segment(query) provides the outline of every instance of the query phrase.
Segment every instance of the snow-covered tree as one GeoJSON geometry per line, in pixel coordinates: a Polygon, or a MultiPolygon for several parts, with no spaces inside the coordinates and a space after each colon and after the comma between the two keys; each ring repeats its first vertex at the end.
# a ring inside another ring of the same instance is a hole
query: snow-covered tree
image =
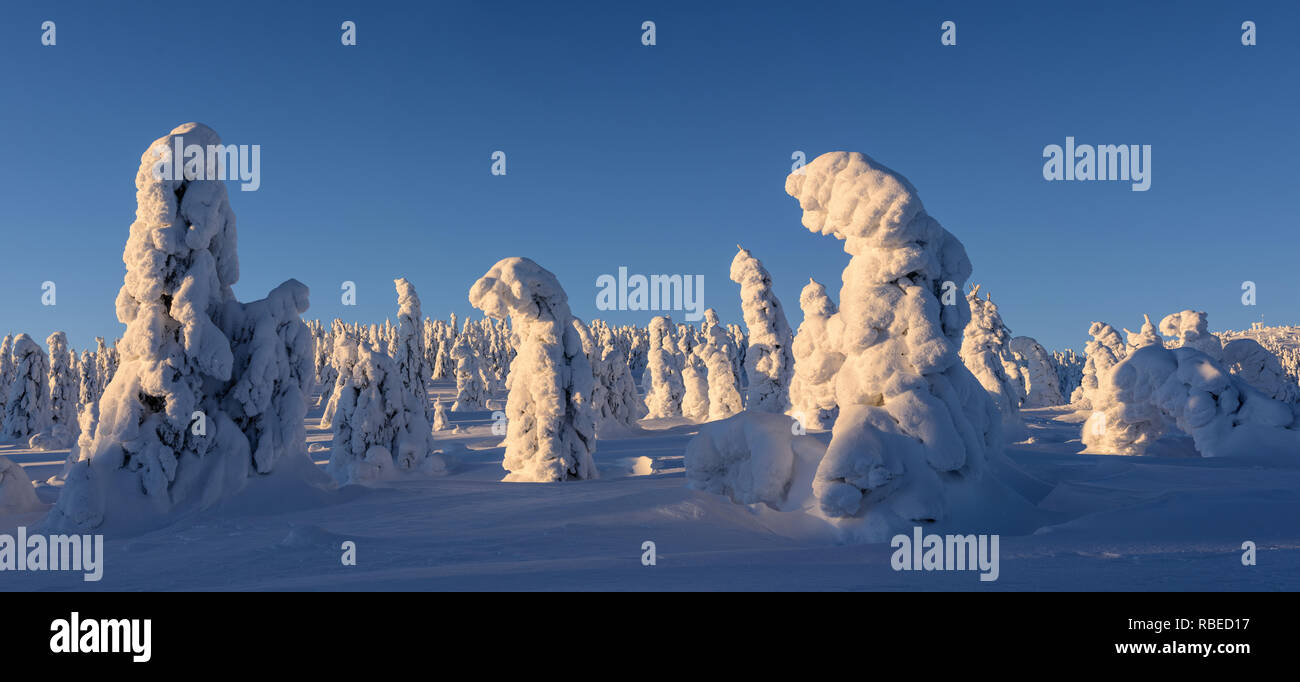
{"type": "Polygon", "coordinates": [[[749,344],[744,365],[749,382],[745,409],[783,414],[790,408],[789,388],[794,369],[794,358],[792,352],[793,336],[782,307],[773,290],[771,277],[758,259],[754,258],[748,250],[738,246],[738,252],[730,266],[730,279],[740,285],[741,303],[749,344]]]}
{"type": "Polygon", "coordinates": [[[743,410],[743,403],[739,390],[739,383],[735,373],[733,361],[737,354],[737,350],[729,333],[720,323],[715,309],[710,308],[705,311],[705,323],[704,328],[705,342],[696,349],[707,367],[709,409],[708,420],[713,421],[727,419],[743,410]]]}
{"type": "Polygon", "coordinates": [[[479,357],[471,342],[468,334],[461,334],[454,343],[450,354],[456,363],[457,398],[452,407],[452,412],[475,411],[486,409],[487,392],[479,357]]]}
{"type": "Polygon", "coordinates": [[[8,399],[8,393],[14,378],[15,368],[13,358],[13,342],[14,338],[12,334],[7,334],[0,345],[0,422],[3,422],[4,407],[8,399]]]}
{"type": "Polygon", "coordinates": [[[1161,320],[1159,327],[1160,333],[1173,339],[1168,347],[1175,348],[1196,348],[1218,361],[1222,358],[1222,342],[1218,337],[1208,331],[1207,313],[1199,311],[1185,310],[1167,316],[1161,320]]]}
{"type": "Polygon", "coordinates": [[[68,472],[64,489],[46,522],[53,528],[86,529],[99,527],[118,518],[137,522],[183,509],[203,508],[242,489],[250,475],[270,473],[277,464],[295,458],[294,477],[320,476],[306,457],[302,424],[312,368],[310,335],[299,314],[307,309],[307,287],[291,279],[262,300],[242,305],[231,290],[239,275],[235,222],[224,182],[215,179],[214,158],[173,159],[174,147],[220,145],[218,134],[201,124],[188,123],[157,140],[144,152],[136,179],[138,209],[123,255],[127,270],[116,304],[118,319],[128,327],[120,346],[121,362],[100,402],[100,419],[94,437],[68,472]],[[184,164],[183,178],[173,181],[168,164],[184,164]]]}
{"type": "Polygon", "coordinates": [[[1071,395],[1070,402],[1084,409],[1091,409],[1091,396],[1097,389],[1106,372],[1126,356],[1127,346],[1116,330],[1108,324],[1101,322],[1093,322],[1088,332],[1092,339],[1085,346],[1086,359],[1080,384],[1071,395]]]}
{"type": "Polygon", "coordinates": [[[115,374],[120,362],[120,356],[115,343],[113,346],[107,346],[103,337],[96,337],[96,350],[95,354],[98,379],[100,387],[100,398],[115,374]]]}
{"type": "Polygon", "coordinates": [[[1163,342],[1155,326],[1147,315],[1144,315],[1144,322],[1139,332],[1132,332],[1125,328],[1126,342],[1126,354],[1149,345],[1163,345],[1163,342]]]}
{"type": "Polygon", "coordinates": [[[63,331],[56,331],[49,336],[46,341],[49,353],[48,394],[50,398],[50,417],[51,427],[58,432],[54,435],[63,443],[62,447],[70,447],[77,434],[77,408],[79,384],[76,372],[71,362],[72,356],[67,344],[66,335],[63,331]]]}
{"type": "Polygon", "coordinates": [[[1239,338],[1230,341],[1222,346],[1222,361],[1228,371],[1274,400],[1289,404],[1293,404],[1300,400],[1300,386],[1285,371],[1278,358],[1254,339],[1246,338],[1239,338]]]}
{"type": "MultiPolygon", "coordinates": [[[[695,421],[705,421],[710,413],[708,371],[705,362],[697,352],[699,346],[688,343],[686,348],[679,346],[682,369],[683,394],[681,406],[682,416],[695,421]]],[[[680,335],[679,339],[687,338],[687,335],[680,335]]]]}
{"type": "Polygon", "coordinates": [[[1172,426],[1191,436],[1197,451],[1206,457],[1247,455],[1295,458],[1300,451],[1300,406],[1272,399],[1239,377],[1230,374],[1221,362],[1192,345],[1169,349],[1157,344],[1136,349],[1105,375],[1093,396],[1094,412],[1084,424],[1082,437],[1088,452],[1139,455],[1172,426]]]}
{"type": "Polygon", "coordinates": [[[389,356],[363,343],[357,349],[357,361],[352,365],[349,379],[337,388],[337,411],[333,419],[334,429],[330,460],[326,469],[340,485],[393,477],[397,470],[395,457],[405,425],[402,418],[406,401],[400,371],[389,356]]]}
{"type": "Polygon", "coordinates": [[[1011,333],[1004,323],[994,302],[987,296],[982,300],[978,295],[980,286],[976,285],[966,296],[971,313],[970,321],[965,329],[961,347],[961,359],[992,397],[1003,419],[1003,436],[1017,441],[1024,437],[1025,429],[1019,410],[1025,391],[1018,364],[1010,345],[1011,333]]]}
{"type": "Polygon", "coordinates": [[[594,478],[598,475],[593,458],[595,450],[595,421],[591,401],[593,376],[563,290],[555,275],[529,259],[516,257],[500,260],[470,288],[469,303],[495,319],[509,318],[518,346],[508,375],[507,430],[503,467],[509,472],[506,481],[541,482],[594,478]]]}
{"type": "Polygon", "coordinates": [[[598,435],[625,430],[634,426],[645,413],[645,407],[639,396],[624,354],[615,341],[615,335],[608,325],[597,319],[589,326],[591,349],[588,354],[593,373],[593,408],[595,412],[598,435]]]}
{"type": "Polygon", "coordinates": [[[51,424],[47,357],[39,345],[26,334],[19,334],[14,338],[12,351],[13,373],[6,402],[1,435],[4,439],[25,441],[30,437],[49,428],[51,424]]]}
{"type": "Polygon", "coordinates": [[[419,458],[432,451],[433,445],[429,420],[428,383],[432,374],[425,362],[421,305],[417,293],[408,280],[402,278],[395,280],[399,304],[398,323],[395,328],[393,355],[403,388],[406,416],[404,420],[404,442],[419,458]]]}
{"type": "Polygon", "coordinates": [[[681,416],[682,411],[681,405],[685,390],[682,375],[682,361],[678,353],[678,348],[672,335],[672,323],[668,316],[657,316],[650,321],[648,329],[648,362],[643,381],[646,386],[645,404],[649,418],[661,418],[681,416]]]}
{"type": "Polygon", "coordinates": [[[1070,398],[1082,383],[1083,373],[1086,361],[1086,357],[1077,353],[1072,349],[1067,349],[1063,351],[1052,351],[1051,360],[1058,378],[1061,394],[1069,402],[1070,398]]]}
{"type": "Polygon", "coordinates": [[[329,388],[329,396],[319,426],[325,429],[334,429],[340,398],[340,390],[349,385],[353,377],[352,370],[358,359],[358,351],[363,344],[354,336],[355,332],[341,325],[336,327],[332,336],[332,346],[329,362],[335,383],[329,388]]]}
{"type": "Polygon", "coordinates": [[[1036,408],[1060,405],[1065,403],[1065,398],[1060,389],[1060,381],[1051,357],[1043,347],[1034,338],[1023,336],[1011,338],[1010,349],[1025,360],[1026,396],[1022,406],[1028,408],[1036,408]]]}
{"type": "Polygon", "coordinates": [[[445,405],[440,397],[435,399],[433,408],[432,431],[436,432],[445,431],[448,427],[448,422],[445,405]]]}
{"type": "Polygon", "coordinates": [[[811,278],[801,292],[800,301],[803,318],[793,342],[794,370],[790,392],[792,406],[791,413],[807,429],[830,429],[839,413],[835,395],[834,378],[844,360],[843,354],[832,350],[827,325],[838,310],[822,285],[811,278]]]}
{"type": "Polygon", "coordinates": [[[818,467],[812,486],[822,513],[854,526],[858,537],[883,540],[898,531],[949,516],[948,489],[980,476],[988,460],[1002,449],[1001,419],[991,398],[959,358],[959,347],[971,313],[963,296],[947,306],[941,303],[945,288],[961,288],[972,269],[962,244],[927,213],[909,181],[861,153],[835,152],[822,155],[786,178],[786,192],[800,201],[803,225],[811,231],[842,239],[851,259],[843,274],[839,310],[829,323],[839,330],[830,348],[846,356],[834,382],[839,412],[828,448],[818,467]]]}

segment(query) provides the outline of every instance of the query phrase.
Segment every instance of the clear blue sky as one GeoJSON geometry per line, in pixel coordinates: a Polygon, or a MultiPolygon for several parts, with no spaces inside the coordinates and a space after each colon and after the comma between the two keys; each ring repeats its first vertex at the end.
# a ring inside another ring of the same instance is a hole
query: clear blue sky
{"type": "Polygon", "coordinates": [[[739,319],[737,288],[726,275],[738,241],[765,262],[795,325],[799,290],[811,275],[836,292],[846,257],[838,241],[806,232],[783,185],[792,152],[862,151],[905,175],[917,186],[929,211],[966,244],[978,283],[992,293],[1011,329],[1054,347],[1082,348],[1091,320],[1135,329],[1145,311],[1156,317],[1188,307],[1208,311],[1213,329],[1300,322],[1296,167],[1300,9],[1292,2],[1065,3],[875,2],[332,2],[112,3],[96,1],[9,5],[0,20],[0,128],[1,330],[44,336],[61,328],[80,349],[96,335],[120,336],[113,303],[124,272],[120,256],[135,210],[133,178],[146,145],[183,121],[204,121],[230,143],[262,145],[261,190],[230,193],[239,228],[240,300],[258,299],[285,278],[298,278],[313,289],[310,317],[378,321],[396,314],[392,278],[406,276],[417,286],[427,315],[468,314],[467,288],[502,256],[528,256],[559,275],[578,316],[644,324],[653,313],[597,313],[595,278],[625,265],[634,273],[704,274],[706,301],[729,322],[739,319]],[[1042,150],[1070,135],[1085,143],[1153,145],[1151,191],[1131,192],[1127,183],[1044,182],[1042,150]],[[344,279],[358,283],[358,306],[342,307],[339,288],[344,279]],[[358,46],[342,47],[339,26],[346,19],[358,24],[358,46]],[[938,44],[943,20],[958,22],[958,46],[938,44]],[[40,46],[40,23],[56,20],[58,45],[40,46]],[[1258,46],[1241,47],[1241,22],[1258,23],[1258,46]],[[508,176],[490,175],[491,152],[508,153],[508,176]],[[1242,281],[1258,284],[1258,306],[1240,305],[1242,281]],[[58,283],[58,305],[41,306],[41,282],[58,283]],[[656,21],[658,45],[641,46],[641,22],[656,21]]]}

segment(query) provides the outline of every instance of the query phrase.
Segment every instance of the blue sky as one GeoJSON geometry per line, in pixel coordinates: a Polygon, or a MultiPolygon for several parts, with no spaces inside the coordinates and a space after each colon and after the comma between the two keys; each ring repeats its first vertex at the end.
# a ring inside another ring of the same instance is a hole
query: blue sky
{"type": "Polygon", "coordinates": [[[121,334],[113,303],[124,272],[120,256],[135,209],[133,179],[148,143],[187,120],[208,123],[230,144],[261,144],[261,189],[230,194],[238,221],[242,300],[253,300],[290,276],[312,287],[310,318],[380,321],[396,314],[392,278],[406,276],[417,286],[427,315],[469,314],[469,285],[501,257],[526,255],[559,275],[578,316],[644,325],[653,313],[596,311],[596,278],[626,265],[631,273],[704,274],[705,302],[729,321],[739,320],[738,290],[726,273],[739,242],[770,269],[793,325],[798,323],[798,291],[811,275],[836,292],[846,258],[840,242],[802,229],[797,204],[782,191],[792,152],[862,151],[910,178],[930,212],[964,242],[983,290],[991,292],[1013,334],[1034,336],[1050,348],[1083,347],[1091,320],[1130,327],[1184,308],[1208,310],[1212,329],[1300,322],[1296,168],[1300,9],[1293,3],[1128,3],[810,2],[716,2],[164,3],[63,2],[7,6],[0,21],[0,159],[0,220],[5,254],[0,272],[0,329],[44,337],[62,328],[76,347],[121,334]],[[1045,182],[1042,149],[1068,136],[1086,144],[1152,144],[1153,182],[1146,193],[1117,182],[1045,182]],[[940,46],[940,23],[957,21],[958,46],[940,46]],[[356,21],[358,46],[341,46],[339,24],[356,21]],[[57,22],[57,46],[40,46],[40,23],[57,22]],[[1241,46],[1243,20],[1256,21],[1259,45],[1241,46]],[[358,306],[341,305],[340,284],[357,282],[358,306]],[[41,282],[58,284],[58,305],[41,306],[41,282]],[[494,149],[508,154],[508,175],[489,173],[494,149]],[[1241,305],[1241,282],[1258,286],[1258,306],[1241,305]],[[657,46],[640,41],[642,20],[657,22],[657,46]]]}

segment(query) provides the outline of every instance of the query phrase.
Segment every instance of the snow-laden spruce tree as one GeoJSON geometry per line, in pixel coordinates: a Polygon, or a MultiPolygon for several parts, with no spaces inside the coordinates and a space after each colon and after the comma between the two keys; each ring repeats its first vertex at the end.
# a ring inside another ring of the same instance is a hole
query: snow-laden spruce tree
{"type": "Polygon", "coordinates": [[[623,431],[633,427],[645,413],[645,406],[639,396],[624,354],[615,341],[615,335],[608,325],[597,319],[589,326],[592,347],[589,356],[593,373],[593,406],[596,416],[598,435],[623,431]]]}
{"type": "Polygon", "coordinates": [[[242,305],[231,290],[239,275],[235,222],[223,181],[203,179],[216,176],[212,157],[172,158],[174,145],[220,145],[216,132],[200,124],[189,122],[156,141],[144,152],[136,179],[137,211],[123,255],[127,271],[116,301],[117,318],[128,327],[120,345],[121,361],[100,401],[100,419],[93,438],[67,473],[65,486],[46,523],[55,529],[88,529],[121,523],[157,523],[172,512],[204,508],[242,489],[251,475],[270,473],[278,464],[311,481],[320,474],[306,457],[302,422],[312,369],[310,335],[299,314],[307,308],[307,287],[291,279],[262,300],[242,305]],[[182,179],[174,180],[169,164],[180,164],[182,179]]]}
{"type": "Polygon", "coordinates": [[[431,428],[432,432],[438,432],[446,430],[449,426],[446,411],[445,405],[440,397],[436,397],[434,402],[433,411],[433,416],[431,428]]]}
{"type": "Polygon", "coordinates": [[[1018,364],[1010,345],[1011,333],[1004,323],[994,302],[987,296],[982,300],[978,295],[980,287],[976,284],[966,297],[971,314],[970,321],[965,329],[960,351],[962,361],[990,394],[1002,416],[1004,437],[1018,441],[1025,436],[1025,429],[1019,410],[1025,391],[1018,364]]]}
{"type": "Polygon", "coordinates": [[[696,349],[707,367],[708,389],[709,421],[715,421],[729,418],[743,410],[743,403],[733,362],[737,352],[734,342],[724,326],[720,324],[716,311],[711,308],[705,310],[704,343],[696,349]]]}
{"type": "Polygon", "coordinates": [[[1066,397],[1067,403],[1071,402],[1070,398],[1081,384],[1086,360],[1085,356],[1079,354],[1072,349],[1067,349],[1063,351],[1052,351],[1051,360],[1057,375],[1062,396],[1066,397]]]}
{"type": "Polygon", "coordinates": [[[741,304],[748,338],[745,366],[749,383],[745,409],[783,414],[790,408],[789,387],[794,372],[793,335],[780,302],[774,292],[770,275],[760,262],[747,250],[739,246],[730,268],[730,279],[740,285],[741,304]]]}
{"type": "Polygon", "coordinates": [[[94,353],[88,350],[83,350],[78,365],[78,396],[77,401],[80,408],[97,402],[103,387],[99,383],[98,367],[94,353]]]}
{"type": "Polygon", "coordinates": [[[1065,398],[1060,389],[1060,381],[1051,357],[1043,346],[1031,337],[1021,336],[1010,339],[1010,349],[1025,360],[1026,396],[1022,406],[1026,408],[1037,408],[1061,405],[1065,403],[1065,398]]]}
{"type": "Polygon", "coordinates": [[[48,385],[50,400],[50,416],[52,435],[62,444],[58,447],[70,447],[77,434],[77,404],[80,385],[64,332],[56,331],[49,336],[46,341],[49,354],[49,364],[48,385]]]}
{"type": "Polygon", "coordinates": [[[358,339],[355,331],[341,325],[335,329],[331,340],[332,346],[329,361],[334,377],[334,383],[329,389],[329,396],[319,426],[324,429],[333,429],[340,399],[340,391],[351,383],[353,377],[352,369],[358,360],[359,348],[363,345],[358,339]]]}
{"type": "Polygon", "coordinates": [[[1083,409],[1092,409],[1091,395],[1098,389],[1100,381],[1110,369],[1127,355],[1127,346],[1116,330],[1108,324],[1101,322],[1093,322],[1088,332],[1092,338],[1085,346],[1086,359],[1080,384],[1071,395],[1070,402],[1083,409]]]}
{"type": "Polygon", "coordinates": [[[1151,321],[1148,315],[1144,315],[1144,322],[1139,331],[1135,332],[1129,331],[1126,327],[1124,330],[1126,338],[1126,354],[1130,353],[1140,348],[1150,345],[1163,345],[1163,341],[1155,326],[1151,321]]]}
{"type": "Polygon", "coordinates": [[[1222,361],[1229,372],[1260,391],[1271,399],[1290,404],[1300,401],[1300,386],[1286,372],[1277,356],[1252,338],[1237,338],[1223,345],[1222,350],[1222,361]]]}
{"type": "Polygon", "coordinates": [[[405,426],[403,419],[406,400],[400,371],[388,355],[366,344],[360,344],[356,350],[356,361],[352,364],[348,380],[337,387],[337,410],[333,419],[334,429],[330,459],[326,469],[340,485],[389,478],[397,473],[395,458],[399,441],[405,426]]]}
{"type": "Polygon", "coordinates": [[[96,350],[95,354],[100,392],[97,398],[101,397],[115,374],[120,362],[120,356],[115,343],[111,346],[107,345],[102,337],[96,337],[96,350]]]}
{"type": "MultiPolygon", "coordinates": [[[[683,396],[681,406],[682,416],[697,422],[707,420],[710,411],[708,371],[704,360],[697,352],[699,345],[691,343],[688,349],[679,348],[682,367],[683,396]]],[[[679,335],[679,341],[687,336],[679,335]]]]}
{"type": "Polygon", "coordinates": [[[1161,320],[1159,327],[1160,333],[1173,339],[1168,347],[1175,348],[1194,348],[1203,352],[1216,360],[1222,359],[1222,342],[1218,337],[1208,331],[1207,314],[1201,311],[1184,310],[1167,316],[1161,320]]]}
{"type": "Polygon", "coordinates": [[[527,258],[511,257],[497,262],[469,291],[469,303],[489,316],[500,320],[508,317],[518,345],[508,373],[507,430],[503,467],[509,472],[504,481],[545,482],[598,477],[593,458],[595,447],[595,421],[591,401],[593,375],[565,295],[555,275],[527,258]]]}
{"type": "Polygon", "coordinates": [[[828,348],[846,357],[835,379],[836,399],[840,409],[827,450],[818,467],[812,487],[824,515],[838,519],[853,519],[861,537],[884,539],[898,531],[948,516],[948,487],[981,475],[987,459],[1002,449],[1001,421],[994,402],[961,360],[958,350],[971,313],[964,297],[955,297],[950,305],[940,304],[946,286],[960,290],[972,269],[962,243],[927,214],[914,188],[900,175],[860,153],[833,152],[822,155],[786,179],[786,192],[800,201],[803,225],[811,231],[841,239],[851,259],[843,274],[838,310],[829,323],[828,348]]]}
{"type": "Polygon", "coordinates": [[[456,364],[455,374],[457,389],[457,397],[452,407],[452,412],[475,411],[486,409],[487,391],[479,356],[468,333],[461,333],[452,346],[451,355],[456,364]]]}
{"type": "Polygon", "coordinates": [[[19,334],[14,338],[12,354],[14,370],[6,401],[1,436],[7,440],[23,441],[49,428],[51,424],[47,357],[39,345],[26,334],[19,334]]]}
{"type": "Polygon", "coordinates": [[[419,458],[434,450],[429,419],[428,383],[432,374],[425,361],[421,303],[415,290],[408,280],[403,278],[395,280],[399,304],[398,323],[395,328],[395,340],[392,348],[394,361],[397,367],[403,388],[406,416],[404,420],[404,442],[419,458]]]}
{"type": "Polygon", "coordinates": [[[643,381],[646,387],[645,403],[649,419],[682,416],[682,401],[685,390],[682,374],[683,359],[679,355],[677,345],[673,337],[671,319],[666,316],[657,316],[651,320],[648,327],[649,339],[648,362],[643,381]]]}
{"type": "Polygon", "coordinates": [[[1294,461],[1300,451],[1300,405],[1274,400],[1229,371],[1217,359],[1190,345],[1171,349],[1152,344],[1134,351],[1103,376],[1101,384],[1093,396],[1094,411],[1083,427],[1082,437],[1089,453],[1141,454],[1173,425],[1191,437],[1196,448],[1204,457],[1237,456],[1279,456],[1294,461]]]}
{"type": "Polygon", "coordinates": [[[838,310],[822,285],[811,278],[801,291],[800,302],[803,318],[793,342],[794,372],[790,392],[792,406],[791,413],[805,428],[822,430],[831,428],[839,412],[835,396],[834,378],[844,360],[843,354],[830,348],[828,325],[838,310]]]}
{"type": "Polygon", "coordinates": [[[0,344],[0,422],[3,422],[4,407],[7,402],[9,389],[13,381],[15,369],[12,350],[14,337],[8,333],[0,344]]]}

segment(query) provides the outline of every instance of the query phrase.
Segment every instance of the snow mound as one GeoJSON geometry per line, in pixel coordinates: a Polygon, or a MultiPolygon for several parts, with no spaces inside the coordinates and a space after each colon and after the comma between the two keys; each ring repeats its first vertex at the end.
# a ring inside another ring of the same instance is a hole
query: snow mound
{"type": "Polygon", "coordinates": [[[31,480],[21,466],[4,457],[0,457],[0,515],[39,511],[46,507],[39,501],[31,480]]]}
{"type": "MultiPolygon", "coordinates": [[[[685,454],[685,464],[688,487],[729,497],[733,502],[744,504],[765,503],[775,508],[784,508],[790,500],[798,458],[795,444],[796,440],[811,441],[811,449],[819,460],[823,447],[809,436],[794,436],[791,417],[765,412],[746,411],[727,419],[702,425],[697,435],[688,442],[685,454]]],[[[794,496],[795,501],[808,498],[811,490],[805,480],[806,491],[794,496]]]]}

